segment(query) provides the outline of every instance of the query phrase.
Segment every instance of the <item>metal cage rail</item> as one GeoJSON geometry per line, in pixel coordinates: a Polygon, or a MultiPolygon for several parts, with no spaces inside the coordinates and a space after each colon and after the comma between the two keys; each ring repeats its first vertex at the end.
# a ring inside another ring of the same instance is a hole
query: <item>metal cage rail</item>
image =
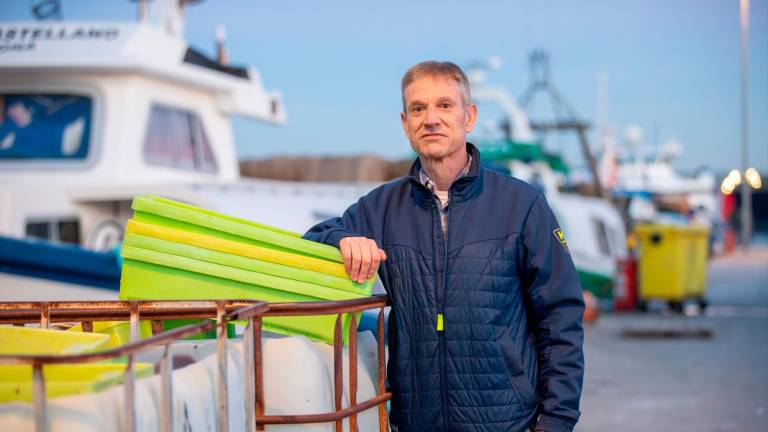
{"type": "Polygon", "coordinates": [[[57,322],[81,322],[84,331],[92,331],[94,321],[126,320],[130,322],[130,343],[113,349],[93,353],[72,355],[0,355],[0,365],[14,364],[31,365],[33,372],[33,406],[36,432],[49,431],[46,393],[43,366],[51,364],[92,362],[128,356],[123,383],[127,431],[137,431],[135,389],[134,358],[136,354],[151,347],[162,346],[163,352],[160,362],[161,392],[160,431],[171,432],[173,428],[172,354],[169,345],[173,342],[211,329],[215,325],[217,329],[217,371],[216,375],[219,431],[228,432],[227,343],[227,322],[248,320],[243,336],[243,356],[245,373],[244,404],[246,415],[246,431],[263,431],[266,424],[297,424],[335,422],[335,431],[343,431],[343,419],[348,418],[350,431],[357,431],[357,413],[378,405],[379,427],[380,432],[389,430],[385,404],[393,396],[385,390],[384,311],[387,301],[386,296],[373,296],[369,298],[344,301],[285,303],[269,303],[258,301],[80,301],[48,302],[0,302],[0,324],[24,325],[37,322],[44,329],[57,322]],[[336,315],[333,343],[334,411],[320,414],[265,415],[265,406],[262,341],[262,318],[270,316],[304,316],[309,315],[336,315]],[[357,312],[379,308],[377,324],[378,390],[375,397],[361,402],[357,402],[357,312]],[[352,313],[348,332],[349,350],[349,400],[347,408],[342,409],[343,388],[342,319],[344,313],[352,313]],[[216,318],[215,324],[211,321],[187,325],[162,332],[163,319],[216,318]],[[151,320],[154,336],[140,340],[139,319],[151,320]]]}

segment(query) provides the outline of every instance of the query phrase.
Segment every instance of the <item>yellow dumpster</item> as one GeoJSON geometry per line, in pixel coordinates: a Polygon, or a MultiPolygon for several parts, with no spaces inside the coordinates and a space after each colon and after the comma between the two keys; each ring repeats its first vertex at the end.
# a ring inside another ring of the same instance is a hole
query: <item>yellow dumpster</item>
{"type": "Polygon", "coordinates": [[[638,275],[639,279],[639,297],[641,301],[654,300],[667,300],[674,308],[679,308],[683,300],[694,299],[699,301],[700,305],[705,306],[706,270],[707,266],[709,229],[705,227],[646,224],[636,226],[636,231],[639,241],[638,275]]]}

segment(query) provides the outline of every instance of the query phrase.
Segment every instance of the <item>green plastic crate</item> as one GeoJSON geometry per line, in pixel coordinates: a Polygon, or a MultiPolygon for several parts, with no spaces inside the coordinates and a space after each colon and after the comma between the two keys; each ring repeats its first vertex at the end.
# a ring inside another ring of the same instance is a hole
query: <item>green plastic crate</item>
{"type": "Polygon", "coordinates": [[[134,220],[218,237],[260,246],[273,248],[303,255],[316,257],[335,262],[344,262],[340,251],[333,247],[319,243],[302,239],[299,234],[243,219],[230,216],[182,203],[150,195],[135,197],[132,206],[134,213],[134,220]]]}
{"type": "MultiPolygon", "coordinates": [[[[223,253],[317,272],[343,278],[350,279],[343,264],[327,260],[261,246],[221,238],[209,235],[191,232],[134,220],[129,220],[126,226],[126,234],[142,236],[215,251],[223,253]]],[[[373,279],[367,282],[373,283],[373,279]]]]}
{"type": "MultiPolygon", "coordinates": [[[[176,320],[167,320],[163,321],[163,332],[187,325],[194,324],[199,324],[203,322],[203,319],[180,319],[176,320]]],[[[215,326],[205,332],[202,332],[185,338],[185,340],[192,340],[217,339],[217,329],[215,326]]],[[[235,324],[231,323],[227,323],[227,338],[236,338],[236,331],[235,324]]]]}
{"type": "Polygon", "coordinates": [[[307,283],[331,288],[365,296],[370,296],[372,292],[373,280],[360,285],[348,278],[343,278],[309,270],[268,262],[193,246],[135,234],[128,233],[123,243],[124,247],[128,247],[164,253],[249,271],[277,277],[289,280],[307,283]]]}

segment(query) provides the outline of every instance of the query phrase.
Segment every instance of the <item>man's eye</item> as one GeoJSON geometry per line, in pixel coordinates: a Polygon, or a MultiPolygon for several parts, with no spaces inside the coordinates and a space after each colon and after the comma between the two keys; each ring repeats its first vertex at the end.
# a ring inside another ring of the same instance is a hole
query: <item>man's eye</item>
{"type": "Polygon", "coordinates": [[[439,106],[443,109],[449,109],[451,108],[451,104],[449,103],[443,103],[439,106]]]}
{"type": "Polygon", "coordinates": [[[411,109],[412,112],[419,112],[423,111],[423,107],[421,106],[413,106],[411,109]]]}

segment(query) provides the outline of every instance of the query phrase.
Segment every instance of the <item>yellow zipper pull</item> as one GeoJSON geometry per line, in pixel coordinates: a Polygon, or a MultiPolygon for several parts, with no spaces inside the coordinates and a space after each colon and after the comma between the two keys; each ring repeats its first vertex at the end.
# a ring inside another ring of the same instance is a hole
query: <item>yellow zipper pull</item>
{"type": "Polygon", "coordinates": [[[443,315],[442,313],[438,313],[437,316],[437,327],[436,325],[437,331],[443,331],[443,315]]]}

